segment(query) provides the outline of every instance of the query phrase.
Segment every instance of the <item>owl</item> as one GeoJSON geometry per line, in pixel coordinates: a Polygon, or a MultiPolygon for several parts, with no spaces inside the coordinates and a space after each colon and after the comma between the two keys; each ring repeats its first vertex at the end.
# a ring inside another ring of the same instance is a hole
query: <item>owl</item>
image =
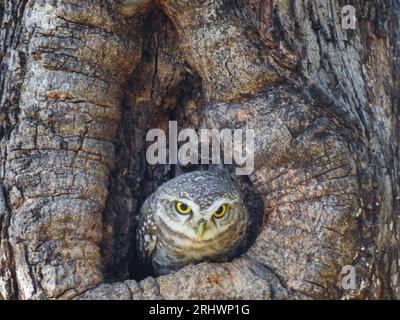
{"type": "Polygon", "coordinates": [[[188,264],[204,261],[225,261],[235,254],[245,238],[248,221],[248,215],[239,186],[227,176],[222,173],[210,171],[195,171],[183,174],[161,185],[143,204],[138,218],[137,233],[137,247],[139,256],[143,263],[151,263],[155,275],[163,275],[177,270],[188,264]]]}

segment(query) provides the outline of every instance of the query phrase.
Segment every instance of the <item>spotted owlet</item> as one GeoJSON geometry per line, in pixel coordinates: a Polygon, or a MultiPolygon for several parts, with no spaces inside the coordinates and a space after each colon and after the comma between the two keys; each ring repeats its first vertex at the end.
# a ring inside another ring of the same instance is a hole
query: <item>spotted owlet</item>
{"type": "Polygon", "coordinates": [[[163,184],[145,201],[140,212],[137,231],[137,247],[139,255],[143,262],[151,263],[153,270],[157,275],[166,274],[181,268],[190,263],[195,263],[203,261],[225,261],[234,255],[245,236],[248,220],[248,214],[239,187],[229,177],[217,172],[207,171],[196,171],[181,175],[163,184]]]}

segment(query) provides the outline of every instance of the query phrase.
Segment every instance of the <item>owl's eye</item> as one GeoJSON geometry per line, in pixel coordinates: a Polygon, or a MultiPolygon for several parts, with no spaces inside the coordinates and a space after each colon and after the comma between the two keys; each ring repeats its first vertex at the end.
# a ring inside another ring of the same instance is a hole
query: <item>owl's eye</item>
{"type": "Polygon", "coordinates": [[[222,218],[225,214],[228,208],[229,207],[225,204],[223,204],[223,205],[219,207],[217,211],[213,214],[215,218],[222,218]]]}
{"type": "Polygon", "coordinates": [[[175,207],[178,213],[183,214],[181,215],[186,215],[190,213],[191,213],[192,209],[187,204],[180,202],[176,202],[175,207]]]}

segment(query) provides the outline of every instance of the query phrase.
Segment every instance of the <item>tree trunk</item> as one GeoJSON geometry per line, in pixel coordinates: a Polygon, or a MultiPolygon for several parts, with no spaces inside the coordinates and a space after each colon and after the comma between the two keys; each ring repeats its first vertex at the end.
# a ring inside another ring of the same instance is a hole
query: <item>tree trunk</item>
{"type": "Polygon", "coordinates": [[[356,10],[356,29],[342,29],[342,8],[347,1],[197,0],[162,0],[145,2],[127,13],[120,1],[36,0],[6,0],[0,3],[0,299],[289,299],[351,298],[358,299],[399,299],[400,166],[399,106],[400,100],[400,6],[397,0],[351,1],[356,10]],[[156,278],[138,264],[135,248],[135,218],[142,203],[160,184],[190,167],[148,165],[145,159],[147,131],[152,128],[167,128],[169,120],[177,120],[180,128],[252,128],[256,129],[255,170],[242,184],[255,211],[264,206],[263,219],[253,220],[252,241],[244,253],[230,262],[190,265],[172,274],[156,278]],[[352,265],[356,272],[356,287],[348,290],[342,286],[343,267],[352,265]]]}

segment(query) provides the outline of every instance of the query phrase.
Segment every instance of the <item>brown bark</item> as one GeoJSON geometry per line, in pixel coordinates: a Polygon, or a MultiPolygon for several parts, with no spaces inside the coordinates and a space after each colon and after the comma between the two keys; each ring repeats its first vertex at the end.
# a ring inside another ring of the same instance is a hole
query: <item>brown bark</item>
{"type": "Polygon", "coordinates": [[[0,299],[94,298],[99,299],[205,298],[264,299],[335,298],[399,299],[399,242],[400,162],[399,133],[400,9],[396,1],[355,1],[358,22],[355,30],[342,30],[340,8],[348,3],[340,1],[193,0],[163,0],[146,3],[129,16],[124,15],[119,1],[36,0],[0,1],[0,175],[0,299]],[[165,129],[169,120],[178,120],[179,127],[252,128],[256,130],[256,164],[254,173],[241,182],[255,211],[265,207],[264,224],[257,217],[251,230],[253,242],[242,255],[228,263],[192,265],[168,276],[142,278],[150,274],[138,265],[134,248],[134,217],[145,198],[159,185],[179,172],[194,169],[169,166],[149,166],[144,160],[146,131],[157,126],[165,129]],[[341,270],[344,265],[353,265],[357,272],[357,290],[343,290],[341,270]]]}

